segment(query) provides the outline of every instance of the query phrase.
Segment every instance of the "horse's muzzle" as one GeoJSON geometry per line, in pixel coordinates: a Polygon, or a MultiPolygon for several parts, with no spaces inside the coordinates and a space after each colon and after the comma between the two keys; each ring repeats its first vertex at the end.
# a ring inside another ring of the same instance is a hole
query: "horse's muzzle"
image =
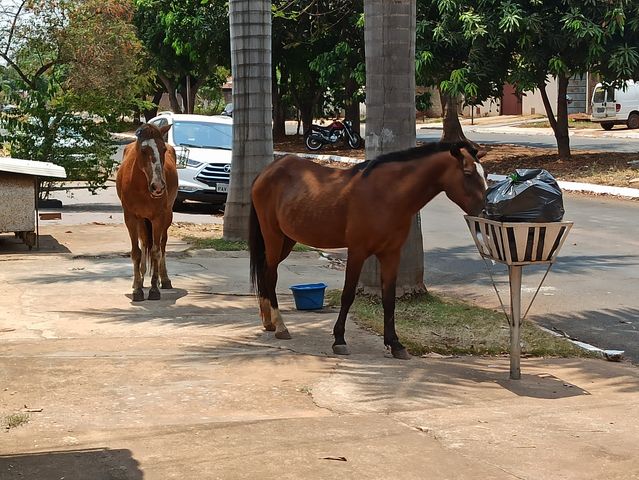
{"type": "Polygon", "coordinates": [[[157,186],[154,184],[150,184],[149,189],[150,193],[153,198],[158,198],[163,196],[166,190],[166,189],[165,185],[160,184],[162,185],[157,186]]]}

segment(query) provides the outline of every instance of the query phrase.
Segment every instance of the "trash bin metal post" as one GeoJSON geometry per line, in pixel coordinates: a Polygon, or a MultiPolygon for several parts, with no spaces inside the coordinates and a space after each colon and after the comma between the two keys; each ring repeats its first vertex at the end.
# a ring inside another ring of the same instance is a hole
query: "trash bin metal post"
{"type": "Polygon", "coordinates": [[[521,291],[522,271],[523,267],[520,265],[509,265],[509,269],[511,312],[510,319],[510,378],[516,380],[520,379],[521,375],[520,363],[521,347],[521,330],[521,291]]]}

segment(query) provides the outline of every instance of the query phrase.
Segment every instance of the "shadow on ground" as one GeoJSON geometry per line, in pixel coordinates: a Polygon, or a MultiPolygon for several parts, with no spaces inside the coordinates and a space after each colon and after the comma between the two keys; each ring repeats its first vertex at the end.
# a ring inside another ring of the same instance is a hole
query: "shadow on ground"
{"type": "Polygon", "coordinates": [[[70,253],[69,249],[65,246],[59,243],[57,239],[50,235],[39,235],[39,246],[29,250],[29,248],[23,241],[11,234],[2,234],[0,237],[0,256],[4,255],[15,254],[44,255],[51,254],[70,253]]]}
{"type": "Polygon", "coordinates": [[[133,458],[130,450],[122,449],[95,448],[87,449],[60,451],[52,451],[0,456],[0,471],[2,480],[34,479],[41,480],[82,480],[86,479],[97,480],[143,480],[143,473],[139,467],[139,463],[133,458]]]}

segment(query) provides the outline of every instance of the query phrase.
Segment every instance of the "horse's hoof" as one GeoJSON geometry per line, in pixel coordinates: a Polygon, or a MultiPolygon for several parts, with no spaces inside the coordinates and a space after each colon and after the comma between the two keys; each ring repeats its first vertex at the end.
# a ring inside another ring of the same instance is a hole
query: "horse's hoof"
{"type": "Polygon", "coordinates": [[[286,340],[290,340],[292,338],[288,330],[286,328],[285,330],[278,332],[275,333],[275,337],[278,339],[286,340]]]}
{"type": "Polygon", "coordinates": [[[350,352],[347,345],[345,344],[340,344],[338,345],[333,345],[332,347],[334,354],[339,355],[350,355],[350,352]]]}
{"type": "Polygon", "coordinates": [[[142,289],[137,289],[133,291],[132,297],[132,301],[137,302],[144,301],[144,293],[142,289]]]}
{"type": "Polygon", "coordinates": [[[263,326],[266,332],[267,331],[275,331],[276,329],[275,325],[271,324],[265,324],[263,326]]]}
{"type": "Polygon", "coordinates": [[[391,350],[393,357],[398,359],[405,360],[409,360],[411,357],[406,348],[401,348],[403,349],[395,350],[391,350]]]}
{"type": "Polygon", "coordinates": [[[172,284],[170,280],[166,280],[168,281],[162,282],[161,287],[163,289],[173,289],[172,284]]]}
{"type": "Polygon", "coordinates": [[[148,300],[159,300],[161,299],[161,295],[159,289],[158,290],[157,287],[149,290],[148,300]]]}

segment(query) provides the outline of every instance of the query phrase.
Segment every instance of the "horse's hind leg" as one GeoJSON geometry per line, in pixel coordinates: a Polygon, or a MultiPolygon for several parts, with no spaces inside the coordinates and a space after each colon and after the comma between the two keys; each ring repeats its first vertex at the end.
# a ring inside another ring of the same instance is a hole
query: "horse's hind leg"
{"type": "Polygon", "coordinates": [[[382,254],[377,256],[380,262],[381,272],[382,294],[382,301],[384,313],[384,344],[390,348],[393,357],[405,360],[410,359],[410,355],[406,349],[400,342],[395,329],[395,308],[396,286],[396,280],[400,257],[400,251],[382,254]]]}
{"type": "Polygon", "coordinates": [[[265,237],[266,255],[266,268],[264,280],[266,297],[260,297],[260,309],[264,326],[266,330],[275,331],[275,337],[279,339],[290,339],[291,336],[283,321],[279,308],[276,293],[276,286],[278,277],[277,270],[279,263],[288,256],[296,242],[280,234],[265,237]]]}
{"type": "Polygon", "coordinates": [[[363,264],[366,258],[364,254],[358,252],[354,252],[349,249],[347,263],[344,286],[341,297],[341,304],[338,318],[334,326],[333,333],[335,339],[332,348],[334,353],[340,355],[347,355],[350,353],[345,340],[345,324],[348,313],[355,297],[357,285],[363,264]]]}
{"type": "Polygon", "coordinates": [[[144,300],[143,283],[143,275],[140,274],[141,270],[141,264],[143,255],[139,245],[139,231],[138,227],[139,223],[137,218],[125,213],[124,216],[125,221],[131,242],[131,254],[130,254],[133,266],[134,279],[133,284],[132,300],[136,302],[144,300]]]}

